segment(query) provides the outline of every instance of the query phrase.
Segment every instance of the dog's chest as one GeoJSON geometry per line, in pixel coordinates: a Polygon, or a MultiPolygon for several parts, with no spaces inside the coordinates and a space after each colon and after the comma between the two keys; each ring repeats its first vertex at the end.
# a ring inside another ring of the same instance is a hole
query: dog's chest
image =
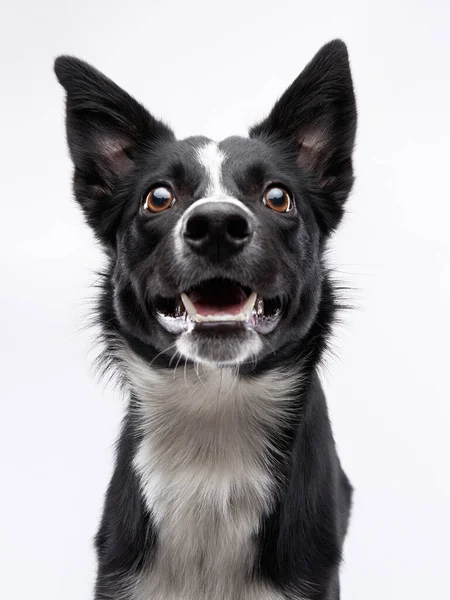
{"type": "Polygon", "coordinates": [[[139,417],[143,435],[134,463],[144,498],[157,532],[156,554],[151,568],[140,576],[134,585],[133,600],[281,600],[284,596],[250,577],[257,549],[257,536],[262,516],[269,510],[273,501],[276,484],[270,459],[270,441],[286,417],[291,382],[283,374],[273,373],[251,381],[243,381],[227,370],[202,370],[199,378],[194,370],[165,375],[158,371],[147,372],[145,377],[142,363],[134,362],[128,369],[131,384],[140,401],[139,417]]]}

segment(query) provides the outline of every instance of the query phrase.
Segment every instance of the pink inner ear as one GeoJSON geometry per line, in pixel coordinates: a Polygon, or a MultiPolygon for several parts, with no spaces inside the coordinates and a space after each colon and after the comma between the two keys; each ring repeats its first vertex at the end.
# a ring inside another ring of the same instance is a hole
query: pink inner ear
{"type": "Polygon", "coordinates": [[[329,139],[329,129],[326,123],[318,123],[318,124],[309,128],[302,130],[299,140],[300,144],[298,159],[299,166],[308,171],[321,171],[321,163],[325,157],[326,150],[329,139]]]}
{"type": "Polygon", "coordinates": [[[98,149],[101,155],[103,155],[111,171],[123,175],[127,174],[131,169],[133,165],[132,160],[128,157],[127,150],[131,147],[130,140],[124,137],[116,136],[100,136],[97,140],[98,149]]]}

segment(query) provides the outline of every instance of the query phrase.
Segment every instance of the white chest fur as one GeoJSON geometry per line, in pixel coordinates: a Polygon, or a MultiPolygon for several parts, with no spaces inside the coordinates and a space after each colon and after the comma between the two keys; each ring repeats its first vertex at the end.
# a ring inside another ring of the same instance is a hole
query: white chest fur
{"type": "Polygon", "coordinates": [[[270,470],[269,458],[270,434],[277,432],[289,413],[289,399],[296,384],[293,374],[273,371],[252,379],[241,379],[228,369],[202,368],[198,372],[191,367],[165,372],[150,367],[134,354],[126,352],[125,363],[129,383],[139,400],[138,418],[144,437],[134,461],[134,467],[139,476],[145,500],[158,532],[156,559],[150,571],[131,584],[132,591],[127,597],[137,600],[283,600],[283,595],[247,577],[254,561],[256,537],[261,517],[270,507],[274,497],[275,482],[270,470]]]}

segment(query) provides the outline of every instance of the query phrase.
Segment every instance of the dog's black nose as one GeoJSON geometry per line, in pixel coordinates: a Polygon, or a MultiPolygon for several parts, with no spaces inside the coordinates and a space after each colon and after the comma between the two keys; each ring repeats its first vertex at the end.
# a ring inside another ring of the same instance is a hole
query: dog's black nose
{"type": "Polygon", "coordinates": [[[186,242],[196,253],[207,256],[213,260],[217,261],[226,259],[239,252],[248,244],[252,236],[254,229],[252,216],[239,207],[230,203],[224,203],[208,202],[197,208],[188,216],[184,229],[184,238],[186,242]]]}

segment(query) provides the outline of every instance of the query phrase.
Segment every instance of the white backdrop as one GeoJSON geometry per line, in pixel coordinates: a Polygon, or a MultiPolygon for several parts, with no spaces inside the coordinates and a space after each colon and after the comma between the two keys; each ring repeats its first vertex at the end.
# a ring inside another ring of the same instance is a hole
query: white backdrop
{"type": "Polygon", "coordinates": [[[449,149],[450,136],[449,29],[450,8],[443,0],[290,2],[181,0],[147,2],[18,0],[2,7],[1,29],[0,160],[1,231],[0,272],[1,390],[0,450],[1,472],[0,549],[1,595],[6,600],[77,600],[90,598],[96,568],[91,544],[112,464],[112,449],[123,405],[117,391],[95,381],[88,356],[90,335],[82,329],[101,257],[71,198],[69,162],[63,130],[63,93],[51,71],[54,56],[70,52],[93,63],[173,126],[180,137],[201,133],[217,139],[233,134],[245,134],[246,128],[261,117],[322,44],[335,37],[343,37],[349,47],[360,115],[356,162],[358,179],[346,220],[334,241],[330,258],[355,307],[337,333],[324,376],[335,434],[342,461],[356,488],[355,505],[342,576],[343,600],[418,599],[443,597],[447,594],[450,524],[448,339],[450,334],[449,149]]]}

